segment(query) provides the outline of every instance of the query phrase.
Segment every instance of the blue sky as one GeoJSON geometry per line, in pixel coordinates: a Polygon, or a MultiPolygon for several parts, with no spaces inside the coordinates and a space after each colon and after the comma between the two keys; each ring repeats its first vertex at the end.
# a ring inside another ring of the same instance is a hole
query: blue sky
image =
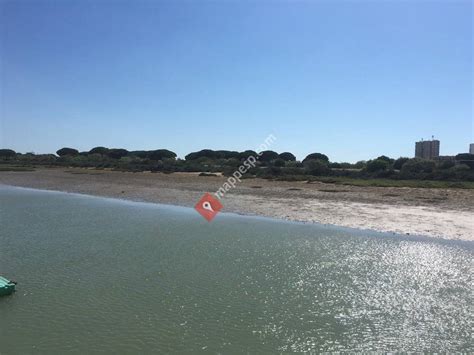
{"type": "Polygon", "coordinates": [[[472,91],[472,5],[470,1],[310,1],[306,2],[240,1],[26,1],[0,0],[1,71],[0,146],[23,152],[50,153],[65,145],[86,151],[95,146],[120,147],[132,150],[168,148],[183,156],[188,152],[206,148],[240,150],[256,148],[271,133],[277,137],[273,150],[291,151],[300,159],[312,152],[324,152],[334,161],[356,161],[384,154],[394,157],[414,155],[414,141],[434,135],[441,140],[441,154],[448,155],[466,151],[473,140],[472,91]]]}

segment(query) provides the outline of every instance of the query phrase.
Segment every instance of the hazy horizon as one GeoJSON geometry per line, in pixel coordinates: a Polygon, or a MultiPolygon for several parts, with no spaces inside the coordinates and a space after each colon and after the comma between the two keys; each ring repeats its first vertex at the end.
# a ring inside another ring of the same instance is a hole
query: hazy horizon
{"type": "Polygon", "coordinates": [[[52,153],[65,146],[87,151],[96,146],[133,150],[170,149],[183,158],[187,153],[207,148],[240,151],[257,148],[270,133],[278,137],[271,150],[292,152],[300,160],[313,151],[324,153],[333,161],[354,161],[371,159],[383,154],[394,158],[414,155],[415,141],[434,138],[441,140],[440,155],[451,155],[466,152],[473,139],[472,103],[472,5],[471,1],[445,2],[224,2],[112,2],[80,1],[60,2],[42,1],[4,1],[0,4],[1,22],[0,148],[10,148],[20,152],[52,153]]]}

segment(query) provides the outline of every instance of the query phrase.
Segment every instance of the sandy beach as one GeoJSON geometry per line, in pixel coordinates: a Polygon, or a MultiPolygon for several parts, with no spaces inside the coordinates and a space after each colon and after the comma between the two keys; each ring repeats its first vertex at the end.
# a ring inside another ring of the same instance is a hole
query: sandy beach
{"type": "MultiPolygon", "coordinates": [[[[435,189],[380,187],[361,187],[319,183],[270,181],[261,179],[245,179],[221,199],[224,206],[223,211],[251,215],[265,216],[295,221],[312,222],[403,234],[418,235],[449,239],[474,240],[474,190],[458,189],[435,189]]],[[[60,168],[52,168],[26,172],[0,172],[0,184],[119,198],[135,201],[143,201],[193,207],[204,192],[214,193],[227,179],[220,176],[199,176],[193,173],[176,173],[172,174],[152,173],[137,173],[82,169],[60,168]]]]}

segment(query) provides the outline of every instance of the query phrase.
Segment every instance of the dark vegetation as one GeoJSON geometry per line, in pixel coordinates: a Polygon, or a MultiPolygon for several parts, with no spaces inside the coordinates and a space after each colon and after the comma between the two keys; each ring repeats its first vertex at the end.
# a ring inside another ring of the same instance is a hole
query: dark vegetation
{"type": "MultiPolygon", "coordinates": [[[[331,162],[327,155],[320,153],[312,153],[299,162],[291,152],[278,153],[270,150],[260,152],[256,166],[248,170],[243,178],[256,177],[280,180],[295,181],[299,180],[318,181],[366,186],[394,186],[463,187],[459,182],[474,182],[474,154],[458,154],[454,160],[436,161],[402,157],[394,159],[383,155],[371,160],[354,163],[340,162],[331,162]],[[417,183],[417,181],[431,181],[431,183],[417,183]],[[449,184],[440,184],[436,182],[449,182],[449,184]]],[[[60,149],[54,154],[17,153],[9,149],[0,149],[0,170],[29,170],[36,167],[76,167],[138,172],[146,171],[170,173],[177,172],[202,172],[201,176],[206,176],[220,171],[225,175],[230,175],[250,156],[258,157],[256,152],[249,150],[241,152],[224,150],[214,150],[206,149],[190,153],[183,159],[178,159],[174,152],[164,149],[144,151],[128,151],[124,149],[112,149],[104,147],[96,147],[87,152],[80,152],[75,149],[66,147],[60,149]]]]}

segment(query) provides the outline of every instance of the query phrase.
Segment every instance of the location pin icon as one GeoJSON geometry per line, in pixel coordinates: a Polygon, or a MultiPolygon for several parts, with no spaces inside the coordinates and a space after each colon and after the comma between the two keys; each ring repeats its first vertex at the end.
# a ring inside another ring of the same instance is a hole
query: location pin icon
{"type": "Polygon", "coordinates": [[[202,203],[202,207],[207,210],[211,212],[215,212],[214,211],[210,203],[211,202],[206,201],[202,203]]]}

